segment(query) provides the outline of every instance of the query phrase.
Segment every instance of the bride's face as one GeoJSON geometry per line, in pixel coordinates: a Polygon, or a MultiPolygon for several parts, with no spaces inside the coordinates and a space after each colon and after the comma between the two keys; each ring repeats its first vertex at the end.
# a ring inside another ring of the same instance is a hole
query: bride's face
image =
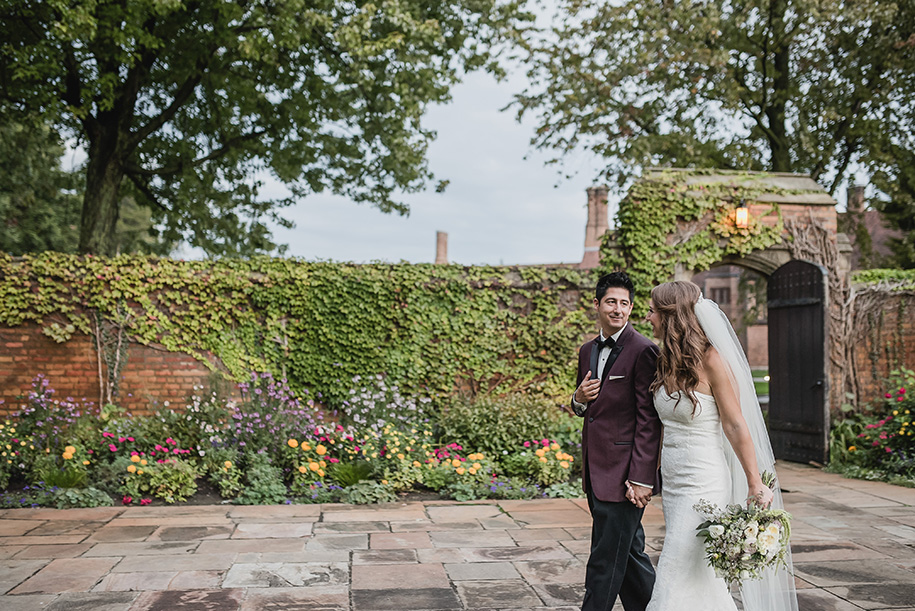
{"type": "Polygon", "coordinates": [[[650,323],[652,327],[654,337],[658,339],[662,339],[661,335],[662,333],[660,321],[660,315],[655,311],[653,302],[649,300],[648,314],[646,316],[646,321],[650,323]]]}

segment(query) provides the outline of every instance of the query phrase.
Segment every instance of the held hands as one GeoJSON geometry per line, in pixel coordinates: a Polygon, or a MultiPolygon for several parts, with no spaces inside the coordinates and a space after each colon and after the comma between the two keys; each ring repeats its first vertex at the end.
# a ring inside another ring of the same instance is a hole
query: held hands
{"type": "Polygon", "coordinates": [[[600,390],[600,379],[591,379],[591,373],[589,370],[582,382],[575,392],[574,399],[581,404],[587,404],[597,398],[600,390]]]}
{"type": "Polygon", "coordinates": [[[627,499],[639,508],[645,508],[649,503],[652,496],[652,489],[638,484],[632,485],[627,479],[626,484],[627,489],[626,496],[627,499]]]}

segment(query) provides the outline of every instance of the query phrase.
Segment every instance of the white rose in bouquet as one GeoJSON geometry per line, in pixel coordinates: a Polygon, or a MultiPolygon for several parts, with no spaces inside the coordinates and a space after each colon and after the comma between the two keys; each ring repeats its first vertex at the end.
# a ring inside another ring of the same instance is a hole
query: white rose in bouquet
{"type": "Polygon", "coordinates": [[[720,537],[724,534],[725,530],[724,526],[719,524],[715,524],[710,526],[708,530],[711,537],[716,539],[720,537]]]}

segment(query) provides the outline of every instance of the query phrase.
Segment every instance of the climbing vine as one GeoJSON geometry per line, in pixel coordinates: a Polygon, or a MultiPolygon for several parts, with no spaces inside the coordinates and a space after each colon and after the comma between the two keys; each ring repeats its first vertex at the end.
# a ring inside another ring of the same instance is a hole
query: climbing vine
{"type": "Polygon", "coordinates": [[[191,354],[209,366],[241,381],[252,369],[286,375],[294,387],[319,392],[332,402],[343,397],[353,376],[382,373],[406,391],[436,394],[462,387],[477,392],[523,388],[558,397],[572,391],[575,353],[584,332],[594,326],[588,319],[592,282],[582,270],[554,267],[464,267],[453,265],[370,264],[366,265],[267,258],[185,261],[143,256],[95,257],[45,253],[16,259],[0,253],[0,324],[13,327],[29,322],[40,324],[45,334],[62,343],[75,334],[98,335],[99,320],[123,330],[126,341],[160,345],[167,350],[191,354]]]}
{"type": "Polygon", "coordinates": [[[670,170],[655,172],[635,183],[619,207],[616,231],[606,234],[601,247],[601,266],[605,272],[624,268],[634,281],[637,291],[635,319],[645,314],[650,289],[657,284],[672,279],[680,266],[685,270],[705,270],[730,255],[742,256],[780,242],[783,225],[778,206],[774,205],[763,216],[775,215],[775,223],[770,226],[751,216],[747,227],[739,228],[734,221],[735,210],[740,203],[750,204],[757,201],[762,194],[788,193],[782,190],[754,182],[753,174],[727,173],[727,181],[721,181],[721,172],[709,170],[670,170]]]}

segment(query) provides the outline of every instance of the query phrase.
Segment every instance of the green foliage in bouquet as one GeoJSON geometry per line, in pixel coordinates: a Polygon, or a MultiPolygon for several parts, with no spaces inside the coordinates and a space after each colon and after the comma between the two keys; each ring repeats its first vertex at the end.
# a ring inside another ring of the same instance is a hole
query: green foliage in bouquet
{"type": "MultiPolygon", "coordinates": [[[[692,508],[707,519],[697,527],[697,536],[704,539],[707,561],[717,575],[730,583],[740,583],[745,580],[759,578],[764,570],[784,564],[787,558],[791,516],[785,510],[764,508],[754,503],[745,506],[734,504],[721,508],[702,499],[692,508]]],[[[771,488],[775,483],[774,475],[767,472],[762,474],[763,482],[771,488]]]]}

